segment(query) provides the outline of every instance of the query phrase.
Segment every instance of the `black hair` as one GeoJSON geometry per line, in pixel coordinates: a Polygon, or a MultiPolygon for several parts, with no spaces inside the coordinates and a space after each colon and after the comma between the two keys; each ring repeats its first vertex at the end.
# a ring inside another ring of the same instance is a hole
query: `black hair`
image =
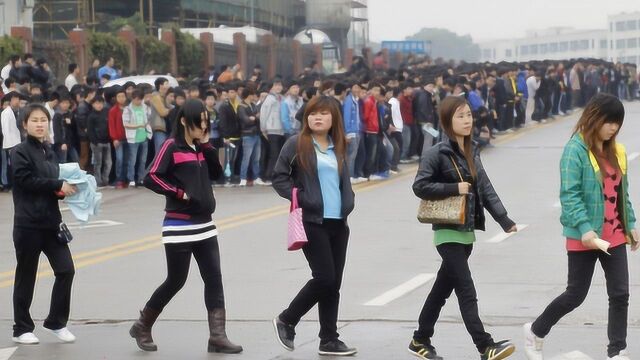
{"type": "Polygon", "coordinates": [[[96,95],[90,102],[91,106],[92,105],[97,102],[105,102],[105,99],[100,95],[96,95]]]}
{"type": "Polygon", "coordinates": [[[26,61],[28,59],[32,59],[33,57],[34,56],[30,53],[25,53],[23,56],[23,61],[26,61]]]}
{"type": "Polygon", "coordinates": [[[239,87],[239,86],[238,82],[232,81],[226,85],[225,89],[227,92],[233,90],[233,91],[237,91],[239,87]]]}
{"type": "Polygon", "coordinates": [[[179,88],[175,88],[174,91],[175,97],[181,97],[186,98],[186,95],[183,89],[179,88]]]}
{"type": "Polygon", "coordinates": [[[16,83],[16,79],[10,77],[4,81],[5,86],[8,88],[9,88],[14,84],[16,83]]]}
{"type": "Polygon", "coordinates": [[[14,55],[11,55],[9,59],[12,65],[15,66],[15,64],[19,59],[20,61],[20,56],[16,54],[12,54],[14,55]]]}
{"type": "Polygon", "coordinates": [[[158,77],[154,82],[155,87],[156,91],[158,91],[160,90],[160,86],[164,84],[166,82],[168,82],[168,79],[164,77],[158,77]]]}
{"type": "Polygon", "coordinates": [[[347,89],[347,85],[343,82],[337,82],[334,87],[334,94],[338,96],[343,94],[347,89]]]}
{"type": "Polygon", "coordinates": [[[215,92],[213,91],[206,91],[204,97],[205,95],[205,99],[210,96],[213,96],[215,100],[216,98],[217,100],[217,96],[215,92]]]}
{"type": "Polygon", "coordinates": [[[401,87],[398,87],[390,89],[393,91],[393,97],[398,97],[400,93],[401,93],[403,89],[399,88],[401,87]]]}
{"type": "Polygon", "coordinates": [[[314,96],[316,96],[317,92],[318,92],[318,88],[316,87],[307,87],[304,92],[307,98],[310,99],[314,96]]]}
{"type": "Polygon", "coordinates": [[[205,116],[205,122],[207,127],[205,131],[209,132],[209,125],[208,112],[205,107],[205,106],[200,100],[194,99],[188,99],[178,111],[172,132],[172,138],[183,140],[185,136],[185,132],[186,128],[195,129],[196,127],[200,127],[203,120],[201,116],[205,116]],[[184,119],[185,125],[181,124],[184,119]]]}
{"type": "Polygon", "coordinates": [[[68,73],[72,73],[78,68],[78,64],[76,63],[72,63],[68,65],[68,73]]]}
{"type": "Polygon", "coordinates": [[[247,99],[249,96],[254,95],[256,94],[256,90],[251,87],[245,87],[242,92],[241,95],[241,96],[243,99],[247,99]]]}
{"type": "Polygon", "coordinates": [[[144,91],[141,89],[135,89],[132,93],[132,99],[143,99],[144,97],[144,91]]]}
{"type": "Polygon", "coordinates": [[[45,107],[45,106],[40,103],[30,103],[25,107],[23,111],[24,111],[23,124],[27,123],[30,116],[33,112],[38,110],[43,112],[47,118],[49,123],[51,121],[51,117],[49,112],[45,107]]]}
{"type": "Polygon", "coordinates": [[[128,81],[122,85],[123,89],[127,90],[125,89],[132,87],[136,87],[136,84],[132,81],[128,81]]]}
{"type": "Polygon", "coordinates": [[[104,74],[101,76],[101,80],[102,79],[110,80],[111,78],[112,77],[108,74],[104,74]]]}

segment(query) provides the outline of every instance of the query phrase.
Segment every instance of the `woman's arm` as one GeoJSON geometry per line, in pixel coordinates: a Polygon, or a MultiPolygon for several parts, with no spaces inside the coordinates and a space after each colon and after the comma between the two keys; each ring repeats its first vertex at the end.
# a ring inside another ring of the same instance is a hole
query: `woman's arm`
{"type": "Polygon", "coordinates": [[[561,184],[560,191],[560,196],[562,211],[562,221],[563,225],[579,229],[582,235],[590,231],[594,231],[594,227],[590,222],[586,205],[583,200],[582,181],[583,181],[582,170],[583,165],[576,149],[569,145],[565,149],[561,158],[560,165],[561,184]]]}
{"type": "Polygon", "coordinates": [[[200,147],[203,153],[205,160],[207,163],[209,174],[209,178],[212,180],[218,180],[223,173],[223,169],[220,163],[218,155],[215,149],[209,142],[206,142],[202,144],[201,143],[200,147]]]}
{"type": "Polygon", "coordinates": [[[422,157],[418,171],[413,186],[414,194],[421,199],[430,200],[437,200],[447,198],[447,197],[459,195],[459,188],[458,183],[444,183],[436,181],[436,177],[441,170],[440,157],[438,153],[430,150],[422,157]]]}
{"type": "Polygon", "coordinates": [[[46,178],[38,175],[29,159],[25,149],[18,148],[11,154],[13,177],[14,183],[27,190],[40,193],[55,193],[61,189],[64,181],[56,178],[46,178]]]}
{"type": "Polygon", "coordinates": [[[297,155],[297,137],[288,140],[283,147],[275,166],[272,181],[273,187],[280,196],[288,200],[291,200],[294,183],[293,176],[295,163],[294,162],[297,155]]]}
{"type": "Polygon", "coordinates": [[[184,190],[177,187],[174,182],[176,182],[169,176],[173,167],[173,153],[172,149],[174,144],[174,140],[167,140],[162,146],[160,150],[154,159],[144,180],[145,187],[159,194],[179,199],[183,199],[184,195],[184,190]]]}

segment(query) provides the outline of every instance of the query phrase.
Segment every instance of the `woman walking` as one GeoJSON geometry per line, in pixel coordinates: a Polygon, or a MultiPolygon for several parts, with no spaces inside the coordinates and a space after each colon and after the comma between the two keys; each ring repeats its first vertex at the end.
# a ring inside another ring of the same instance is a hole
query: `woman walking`
{"type": "Polygon", "coordinates": [[[588,293],[596,264],[599,260],[604,271],[609,299],[608,326],[609,345],[607,349],[608,359],[629,360],[626,341],[629,298],[629,277],[626,244],[630,244],[633,251],[638,250],[638,235],[635,225],[636,220],[628,192],[627,159],[624,147],[615,141],[623,123],[625,112],[623,105],[616,97],[606,94],[598,94],[589,102],[576,126],[574,134],[565,147],[560,163],[561,186],[560,197],[562,208],[561,220],[568,258],[568,281],[566,291],[554,300],[535,321],[524,325],[525,349],[528,360],[543,360],[543,340],[559,320],[582,304],[588,293]],[[600,250],[596,243],[600,238],[609,244],[608,254],[600,250]]]}
{"type": "Polygon", "coordinates": [[[33,297],[40,254],[44,253],[47,257],[55,275],[49,314],[44,322],[44,328],[50,331],[63,342],[74,342],[76,337],[65,327],[69,318],[72,284],[75,272],[73,260],[67,242],[57,238],[62,220],[59,205],[59,199],[75,194],[76,188],[59,178],[59,168],[55,153],[45,141],[49,136],[50,115],[46,108],[39,104],[32,104],[25,107],[23,125],[27,133],[27,139],[15,147],[11,155],[14,186],[13,197],[15,211],[14,218],[13,238],[17,261],[13,297],[14,316],[13,341],[20,344],[36,344],[40,341],[33,333],[35,326],[29,312],[33,297]]]}
{"type": "Polygon", "coordinates": [[[465,221],[464,225],[433,225],[435,246],[442,259],[442,263],[431,291],[427,298],[419,318],[419,325],[409,346],[409,352],[422,359],[441,359],[431,341],[440,312],[446,301],[455,289],[463,321],[475,344],[483,360],[499,360],[510,356],[516,349],[509,341],[494,342],[492,336],[486,332],[478,313],[477,296],[468,261],[475,241],[475,230],[485,230],[485,207],[505,232],[517,232],[516,225],[508,216],[483,167],[478,150],[472,142],[473,119],[470,107],[464,97],[449,96],[442,101],[439,114],[442,128],[448,138],[428,150],[422,158],[413,187],[414,192],[419,198],[427,200],[436,200],[459,195],[466,195],[465,221]]]}
{"type": "Polygon", "coordinates": [[[157,351],[152,336],[152,327],[162,310],[182,287],[186,281],[192,254],[197,262],[205,285],[204,296],[207,310],[210,333],[208,344],[208,352],[226,353],[241,353],[243,348],[228,341],[225,329],[226,315],[216,227],[212,219],[216,204],[210,183],[222,174],[222,169],[215,151],[209,142],[209,124],[208,113],[203,103],[196,99],[187,101],[178,113],[172,137],[165,141],[150,167],[144,181],[145,186],[151,190],[166,197],[165,215],[162,235],[167,263],[167,277],[164,283],[155,291],[130,330],[130,334],[136,341],[138,346],[145,351],[157,351]]]}
{"type": "Polygon", "coordinates": [[[318,304],[320,327],[320,338],[319,355],[353,356],[357,351],[338,339],[337,326],[340,290],[346,258],[349,230],[347,218],[354,208],[354,194],[352,190],[346,160],[346,138],[340,111],[334,99],[327,96],[321,96],[310,101],[305,110],[302,133],[291,137],[285,144],[276,163],[273,180],[273,186],[280,196],[290,200],[295,189],[302,212],[304,227],[308,242],[303,249],[313,276],[301,290],[288,307],[273,321],[278,340],[283,347],[290,351],[294,350],[295,327],[301,319],[314,305],[318,304]]]}

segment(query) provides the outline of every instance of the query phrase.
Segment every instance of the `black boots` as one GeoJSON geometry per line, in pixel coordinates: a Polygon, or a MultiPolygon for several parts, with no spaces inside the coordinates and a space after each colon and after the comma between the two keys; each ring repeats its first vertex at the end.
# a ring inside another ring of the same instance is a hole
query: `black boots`
{"type": "Polygon", "coordinates": [[[243,347],[231,343],[227,337],[225,327],[226,319],[225,308],[219,308],[208,312],[208,320],[210,332],[210,336],[208,344],[208,352],[213,353],[235,354],[243,352],[243,347]]]}
{"type": "Polygon", "coordinates": [[[153,325],[161,312],[145,307],[140,313],[140,317],[132,326],[129,333],[131,337],[135,339],[139,348],[145,351],[157,351],[157,346],[154,344],[151,332],[153,325]]]}

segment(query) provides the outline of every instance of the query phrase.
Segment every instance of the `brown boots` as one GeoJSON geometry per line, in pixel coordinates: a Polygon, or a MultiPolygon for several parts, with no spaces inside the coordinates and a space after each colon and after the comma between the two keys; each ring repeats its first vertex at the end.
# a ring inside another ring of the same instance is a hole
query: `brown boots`
{"type": "Polygon", "coordinates": [[[227,337],[225,327],[226,319],[225,308],[219,308],[208,312],[208,320],[210,332],[210,336],[208,344],[208,352],[215,353],[236,354],[242,352],[243,348],[230,342],[227,337]]]}
{"type": "Polygon", "coordinates": [[[131,337],[135,339],[139,348],[145,351],[157,351],[157,346],[154,344],[151,332],[153,325],[161,312],[145,307],[140,313],[140,317],[132,326],[129,333],[131,337]]]}

